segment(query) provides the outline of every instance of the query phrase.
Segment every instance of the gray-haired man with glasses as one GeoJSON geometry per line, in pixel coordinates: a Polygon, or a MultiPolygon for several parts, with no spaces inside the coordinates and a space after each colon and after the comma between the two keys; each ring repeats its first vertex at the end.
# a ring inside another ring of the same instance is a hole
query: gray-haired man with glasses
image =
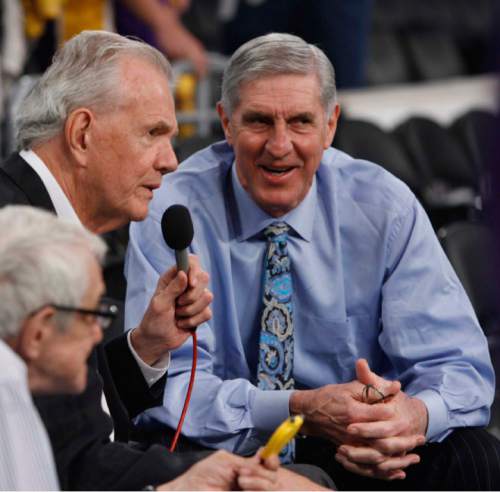
{"type": "Polygon", "coordinates": [[[47,212],[21,206],[10,206],[0,211],[0,228],[3,232],[0,242],[0,358],[0,490],[52,490],[58,488],[58,481],[46,432],[31,399],[30,392],[37,394],[82,393],[87,382],[87,360],[93,348],[102,338],[101,326],[107,325],[114,314],[110,311],[102,312],[99,304],[104,288],[100,267],[106,248],[102,240],[80,227],[58,219],[47,212]]]}

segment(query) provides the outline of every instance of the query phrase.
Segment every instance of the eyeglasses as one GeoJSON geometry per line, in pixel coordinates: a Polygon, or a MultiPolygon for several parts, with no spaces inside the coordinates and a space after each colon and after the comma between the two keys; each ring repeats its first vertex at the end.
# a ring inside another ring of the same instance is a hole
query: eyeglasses
{"type": "Polygon", "coordinates": [[[393,394],[386,395],[373,385],[371,384],[366,384],[363,389],[361,397],[361,401],[364,403],[373,404],[380,403],[384,403],[394,396],[393,394]]]}
{"type": "Polygon", "coordinates": [[[97,309],[89,309],[69,306],[54,304],[47,305],[59,311],[66,312],[72,312],[80,314],[84,316],[92,316],[102,329],[108,328],[112,322],[117,316],[119,310],[116,305],[101,301],[97,309]]]}

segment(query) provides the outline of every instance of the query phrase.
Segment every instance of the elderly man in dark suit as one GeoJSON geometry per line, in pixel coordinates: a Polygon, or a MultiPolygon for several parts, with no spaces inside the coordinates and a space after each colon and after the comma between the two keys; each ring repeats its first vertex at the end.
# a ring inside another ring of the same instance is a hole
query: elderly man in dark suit
{"type": "MultiPolygon", "coordinates": [[[[0,206],[8,204],[27,204],[53,211],[59,216],[81,224],[97,234],[111,231],[133,220],[144,220],[154,190],[160,186],[162,175],[175,170],[178,164],[170,141],[177,131],[173,100],[169,85],[171,74],[170,65],[159,52],[146,44],[110,33],[86,31],[75,37],[57,53],[53,63],[24,101],[18,115],[18,145],[21,152],[10,157],[0,168],[0,206]]],[[[159,280],[149,307],[143,319],[135,329],[98,348],[98,373],[95,352],[90,360],[87,386],[82,395],[36,398],[36,404],[49,433],[55,457],[60,482],[62,489],[139,489],[149,484],[159,484],[177,477],[205,455],[200,453],[170,454],[163,447],[153,446],[144,451],[124,443],[110,442],[112,422],[101,406],[102,376],[110,376],[107,383],[115,386],[131,417],[162,400],[170,351],[184,343],[193,328],[209,318],[212,295],[207,289],[208,275],[202,271],[196,258],[191,256],[189,275],[170,269],[159,280]]],[[[240,465],[227,453],[212,463],[226,463],[231,476],[216,483],[216,487],[235,487],[240,465]]],[[[313,487],[312,482],[294,482],[296,475],[279,470],[280,488],[313,487]]],[[[189,484],[191,488],[208,488],[210,475],[194,471],[189,484]]]]}

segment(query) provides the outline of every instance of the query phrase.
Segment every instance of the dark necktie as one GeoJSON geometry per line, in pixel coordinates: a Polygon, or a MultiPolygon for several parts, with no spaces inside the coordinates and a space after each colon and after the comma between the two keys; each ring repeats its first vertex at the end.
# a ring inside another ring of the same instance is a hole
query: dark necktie
{"type": "MultiPolygon", "coordinates": [[[[294,388],[293,369],[293,356],[294,348],[293,329],[292,282],[290,264],[290,259],[288,255],[287,243],[289,226],[282,222],[276,222],[267,227],[264,232],[267,239],[267,249],[264,261],[263,296],[263,310],[261,320],[261,329],[259,349],[258,382],[258,388],[266,390],[286,390],[294,388]]],[[[282,462],[293,462],[295,446],[293,441],[279,454],[282,462]]]]}

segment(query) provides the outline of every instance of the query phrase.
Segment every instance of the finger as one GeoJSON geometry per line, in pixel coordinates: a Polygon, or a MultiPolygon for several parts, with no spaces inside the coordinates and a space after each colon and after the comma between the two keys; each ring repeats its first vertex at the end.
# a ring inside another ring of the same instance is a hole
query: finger
{"type": "Polygon", "coordinates": [[[356,370],[356,376],[359,382],[365,385],[372,385],[374,386],[385,395],[392,395],[400,391],[402,385],[397,381],[389,381],[379,376],[371,370],[366,359],[358,359],[355,366],[356,370]]]}
{"type": "Polygon", "coordinates": [[[371,446],[386,455],[396,455],[408,452],[419,446],[425,444],[425,436],[421,435],[412,435],[408,436],[397,436],[381,439],[371,441],[371,446]]]}
{"type": "MultiPolygon", "coordinates": [[[[177,305],[181,306],[190,304],[196,301],[203,293],[207,289],[209,282],[209,274],[201,270],[197,275],[196,281],[196,285],[194,286],[189,285],[185,292],[181,295],[177,301],[177,305]]],[[[193,277],[189,277],[190,279],[193,277]]]]}
{"type": "Polygon", "coordinates": [[[191,331],[204,323],[212,318],[212,311],[210,307],[207,307],[200,313],[194,316],[188,318],[184,318],[176,319],[176,323],[177,327],[183,330],[187,330],[191,331]]]}
{"type": "Polygon", "coordinates": [[[238,486],[242,490],[271,490],[275,489],[276,482],[265,478],[252,476],[251,471],[247,471],[246,469],[242,469],[237,479],[238,486]]]}
{"type": "Polygon", "coordinates": [[[163,291],[172,281],[176,276],[177,274],[177,269],[174,265],[161,275],[157,283],[156,293],[163,291]]]}
{"type": "Polygon", "coordinates": [[[408,429],[408,421],[398,418],[395,419],[379,421],[363,422],[358,422],[348,425],[347,432],[351,435],[358,437],[374,439],[383,439],[383,438],[396,436],[408,429]]]}
{"type": "Polygon", "coordinates": [[[344,455],[340,453],[335,453],[335,460],[341,464],[345,469],[351,472],[367,477],[376,478],[376,470],[371,466],[362,465],[352,462],[344,455]]]}
{"type": "MultiPolygon", "coordinates": [[[[349,417],[351,422],[365,422],[388,421],[396,417],[395,409],[392,405],[386,404],[376,404],[372,405],[353,400],[351,403],[349,410],[349,417]]],[[[350,434],[354,435],[355,431],[350,434]]]]}
{"type": "Polygon", "coordinates": [[[178,271],[168,283],[165,281],[171,276],[167,274],[165,279],[161,278],[160,280],[162,283],[163,288],[158,291],[157,297],[169,304],[174,304],[178,296],[182,294],[185,290],[187,286],[187,277],[186,273],[182,271],[178,271]]]}
{"type": "Polygon", "coordinates": [[[190,254],[188,256],[189,271],[188,269],[189,287],[192,288],[196,287],[198,280],[198,275],[203,271],[200,264],[199,259],[196,255],[190,254]]]}
{"type": "Polygon", "coordinates": [[[343,444],[337,450],[337,452],[347,457],[351,461],[359,464],[372,465],[376,465],[383,462],[388,457],[376,449],[370,447],[364,446],[352,446],[343,444]]]}
{"type": "Polygon", "coordinates": [[[270,470],[260,464],[260,459],[256,456],[246,459],[246,464],[238,470],[239,477],[244,478],[245,487],[244,488],[256,490],[265,490],[273,487],[279,477],[275,470],[270,470]]]}
{"type": "Polygon", "coordinates": [[[213,298],[211,291],[207,288],[207,284],[200,283],[196,289],[189,291],[184,292],[177,300],[176,304],[177,308],[188,308],[182,310],[189,314],[190,309],[193,313],[194,312],[200,309],[199,306],[207,302],[208,298],[210,302],[213,298]]]}
{"type": "Polygon", "coordinates": [[[205,288],[198,296],[199,297],[188,305],[179,305],[177,301],[176,306],[176,316],[180,318],[193,316],[202,311],[207,307],[208,307],[213,300],[213,295],[211,291],[205,288]]]}
{"type": "Polygon", "coordinates": [[[385,472],[377,469],[376,466],[359,464],[351,462],[347,457],[341,454],[337,453],[334,458],[347,470],[353,473],[367,477],[381,479],[390,481],[398,479],[400,480],[406,478],[406,473],[402,470],[393,470],[385,472]]]}
{"type": "Polygon", "coordinates": [[[274,471],[278,470],[280,463],[278,456],[274,455],[263,460],[262,463],[265,468],[269,470],[274,471]]]}
{"type": "Polygon", "coordinates": [[[183,292],[187,285],[187,275],[183,272],[178,272],[174,269],[171,269],[162,275],[158,281],[157,288],[151,300],[149,307],[153,314],[165,313],[170,310],[174,311],[175,307],[175,301],[179,294],[183,292]]]}
{"type": "Polygon", "coordinates": [[[402,456],[398,456],[389,458],[381,463],[377,465],[377,469],[381,472],[385,473],[390,472],[397,470],[401,470],[406,468],[409,466],[416,464],[420,462],[420,456],[416,454],[412,453],[402,456]]]}

